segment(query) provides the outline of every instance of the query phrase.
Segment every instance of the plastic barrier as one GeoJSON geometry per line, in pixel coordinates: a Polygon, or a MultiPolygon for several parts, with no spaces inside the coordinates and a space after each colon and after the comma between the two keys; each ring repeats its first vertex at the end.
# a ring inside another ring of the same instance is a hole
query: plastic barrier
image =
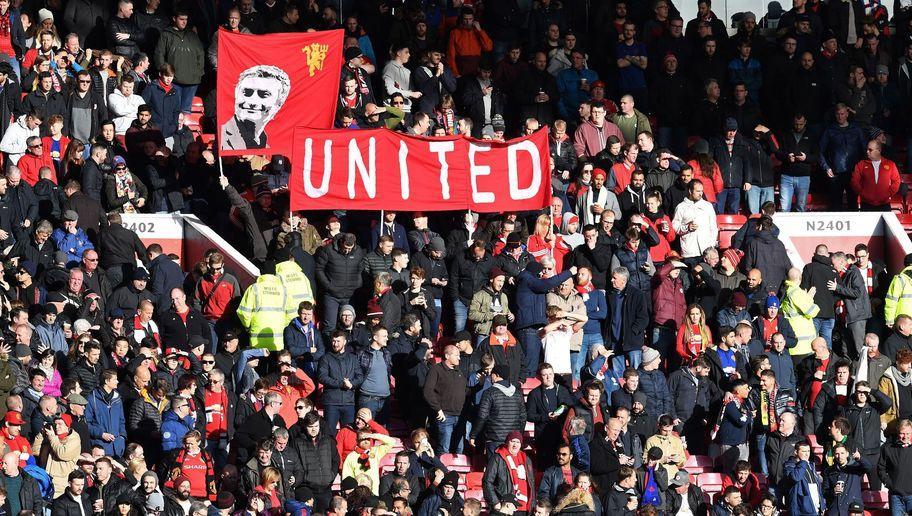
{"type": "Polygon", "coordinates": [[[123,214],[123,226],[135,231],[146,247],[155,242],[161,245],[165,253],[174,253],[179,257],[183,270],[190,270],[194,264],[201,260],[207,250],[216,248],[224,255],[226,268],[235,274],[243,288],[254,282],[259,275],[259,269],[239,252],[195,216],[179,214],[123,214]]]}

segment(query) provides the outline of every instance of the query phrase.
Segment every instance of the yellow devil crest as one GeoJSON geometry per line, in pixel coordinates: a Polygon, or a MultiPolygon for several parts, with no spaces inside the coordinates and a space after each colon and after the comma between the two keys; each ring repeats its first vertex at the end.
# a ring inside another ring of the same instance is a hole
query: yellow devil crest
{"type": "Polygon", "coordinates": [[[307,55],[307,59],[306,63],[309,68],[309,74],[311,77],[315,75],[316,71],[321,71],[330,45],[324,44],[313,43],[301,49],[307,55]]]}

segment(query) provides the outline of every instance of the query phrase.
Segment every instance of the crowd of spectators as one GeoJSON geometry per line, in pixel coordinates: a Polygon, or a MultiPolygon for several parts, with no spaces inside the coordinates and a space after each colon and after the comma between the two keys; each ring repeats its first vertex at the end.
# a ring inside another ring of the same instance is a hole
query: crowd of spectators
{"type": "Polygon", "coordinates": [[[772,1],[763,16],[741,12],[730,22],[716,17],[709,0],[698,0],[696,19],[684,20],[671,0],[465,0],[215,1],[0,0],[0,398],[0,513],[12,516],[277,516],[634,515],[846,515],[888,509],[896,516],[912,510],[912,254],[901,271],[886,271],[874,247],[831,248],[822,243],[804,269],[792,267],[772,215],[815,205],[834,210],[888,211],[902,193],[900,169],[908,169],[912,91],[912,6],[900,0],[889,13],[877,0],[794,0],[789,10],[772,1]],[[213,146],[218,29],[253,34],[344,28],[345,45],[335,126],[351,130],[384,127],[414,135],[459,135],[494,141],[549,130],[553,198],[541,212],[497,213],[296,212],[288,209],[290,163],[285,155],[218,158],[213,146]],[[135,213],[193,213],[233,243],[262,273],[244,286],[222,252],[213,251],[191,264],[138,237],[128,218],[135,213]],[[720,246],[717,215],[751,215],[727,246],[720,246]]]}

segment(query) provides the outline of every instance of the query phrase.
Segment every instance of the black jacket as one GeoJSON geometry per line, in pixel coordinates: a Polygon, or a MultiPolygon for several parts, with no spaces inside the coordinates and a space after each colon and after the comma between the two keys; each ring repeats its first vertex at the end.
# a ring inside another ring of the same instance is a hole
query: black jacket
{"type": "Polygon", "coordinates": [[[236,430],[233,443],[236,447],[237,459],[236,464],[246,464],[248,460],[252,457],[258,441],[267,436],[271,436],[275,427],[285,428],[285,423],[283,418],[277,414],[271,421],[263,408],[246,419],[236,430]]]}
{"type": "Polygon", "coordinates": [[[321,432],[315,440],[303,435],[294,440],[294,444],[303,472],[300,485],[305,486],[317,491],[322,491],[329,488],[333,483],[340,466],[340,460],[336,441],[331,437],[325,435],[321,432]]]}
{"type": "Polygon", "coordinates": [[[795,444],[806,441],[804,436],[798,434],[796,429],[791,435],[787,436],[782,435],[779,431],[771,433],[767,436],[765,451],[768,464],[768,476],[770,485],[778,485],[785,479],[784,474],[784,465],[787,460],[794,456],[795,444]]]}
{"type": "Polygon", "coordinates": [[[139,45],[145,42],[145,34],[138,26],[134,16],[124,19],[117,16],[112,16],[108,23],[108,38],[109,46],[116,55],[127,56],[134,56],[140,49],[139,45]],[[129,35],[129,38],[124,40],[117,40],[116,33],[124,33],[129,35]]]}
{"type": "MultiPolygon", "coordinates": [[[[502,456],[498,453],[493,453],[488,462],[484,472],[482,486],[485,500],[489,507],[494,507],[505,496],[513,496],[515,491],[509,466],[502,456]]],[[[535,486],[535,474],[531,458],[527,457],[525,461],[526,479],[528,486],[529,507],[534,506],[537,493],[535,486]]]]}
{"type": "Polygon", "coordinates": [[[688,367],[684,366],[670,374],[667,383],[669,393],[672,399],[673,417],[681,419],[683,426],[694,425],[702,425],[704,421],[711,421],[710,405],[722,398],[722,394],[717,385],[707,378],[700,378],[691,373],[688,367]]]}
{"type": "Polygon", "coordinates": [[[584,242],[573,249],[571,253],[573,264],[579,267],[588,266],[592,271],[592,281],[595,288],[605,290],[609,285],[608,281],[614,249],[610,245],[606,244],[597,243],[594,249],[590,249],[584,242]]]}
{"type": "Polygon", "coordinates": [[[466,397],[467,381],[458,367],[450,369],[441,362],[431,366],[423,388],[424,398],[430,409],[432,417],[436,417],[437,410],[442,410],[448,416],[457,416],[462,412],[466,397]]]}
{"type": "Polygon", "coordinates": [[[573,399],[568,389],[560,384],[556,384],[547,394],[543,386],[538,386],[528,394],[526,404],[527,420],[535,424],[535,434],[538,440],[559,437],[564,418],[550,419],[549,414],[563,405],[568,409],[573,405],[573,399]]]}
{"type": "Polygon", "coordinates": [[[107,227],[101,229],[98,246],[100,259],[100,266],[104,269],[114,266],[126,264],[135,264],[137,256],[143,263],[147,264],[146,248],[136,233],[116,223],[112,223],[107,227]]]}
{"type": "Polygon", "coordinates": [[[710,144],[710,151],[713,158],[719,166],[725,188],[742,188],[744,182],[751,177],[749,144],[740,134],[736,134],[731,152],[729,152],[724,137],[715,137],[710,144]]]}
{"type": "MultiPolygon", "coordinates": [[[[44,499],[41,493],[41,489],[37,481],[31,476],[20,469],[19,476],[23,478],[19,493],[19,501],[23,510],[29,510],[36,511],[35,514],[42,514],[48,504],[44,499]]],[[[9,478],[4,472],[0,476],[0,485],[7,487],[7,478],[9,478]]]]}
{"type": "Polygon", "coordinates": [[[619,455],[624,453],[623,447],[619,450],[608,441],[603,434],[596,434],[590,443],[590,471],[593,482],[600,492],[609,492],[609,489],[617,482],[618,476],[618,472],[621,466],[619,459],[619,455]]]}
{"type": "Polygon", "coordinates": [[[471,438],[475,439],[481,436],[488,442],[502,443],[509,432],[516,430],[522,432],[525,426],[526,418],[526,411],[521,389],[514,385],[509,385],[505,380],[495,384],[483,393],[476,420],[471,432],[471,438]]]}
{"type": "Polygon", "coordinates": [[[832,291],[827,288],[827,282],[836,279],[837,275],[836,271],[833,267],[830,256],[814,255],[811,262],[804,267],[802,275],[801,288],[807,290],[812,286],[816,287],[816,293],[814,297],[814,301],[820,309],[817,318],[826,319],[835,317],[835,297],[832,291]]]}
{"type": "Polygon", "coordinates": [[[103,499],[104,503],[104,509],[105,515],[116,509],[118,498],[125,493],[134,499],[136,494],[127,482],[112,474],[106,486],[103,486],[97,482],[90,488],[86,490],[89,494],[89,500],[103,499]]]}
{"type": "Polygon", "coordinates": [[[905,447],[893,440],[882,448],[877,468],[879,477],[891,494],[906,496],[912,495],[912,477],[909,466],[912,462],[912,447],[905,447]]]}
{"type": "Polygon", "coordinates": [[[487,251],[480,261],[476,262],[469,249],[457,253],[450,267],[450,277],[448,286],[452,300],[459,300],[468,307],[475,292],[479,291],[488,281],[489,272],[494,265],[494,259],[487,251]]]}
{"type": "Polygon", "coordinates": [[[84,491],[80,498],[80,501],[75,500],[68,492],[65,492],[54,500],[51,509],[51,516],[81,516],[93,514],[92,503],[88,493],[84,491]],[[81,502],[82,508],[80,509],[80,504],[81,502]]]}
{"type": "Polygon", "coordinates": [[[818,162],[819,142],[819,136],[808,128],[800,134],[791,130],[783,132],[779,140],[779,149],[776,155],[782,164],[780,170],[782,174],[794,177],[806,177],[811,175],[814,164],[818,162]],[[805,159],[801,161],[790,162],[789,155],[800,155],[805,154],[805,159]]]}
{"type": "MultiPolygon", "coordinates": [[[[620,349],[615,352],[625,352],[638,350],[644,345],[645,331],[650,322],[645,298],[642,292],[629,286],[623,290],[621,313],[621,320],[620,349]]],[[[605,294],[609,309],[606,321],[606,341],[611,342],[612,338],[612,327],[616,306],[619,301],[618,297],[613,290],[605,294]]]]}
{"type": "Polygon", "coordinates": [[[843,410],[843,414],[850,422],[852,431],[849,436],[855,443],[862,454],[867,455],[878,453],[881,447],[880,438],[880,416],[892,406],[892,400],[878,390],[872,390],[869,402],[864,407],[860,407],[853,403],[843,410]]]}
{"type": "Polygon", "coordinates": [[[211,331],[208,322],[201,312],[190,307],[185,322],[175,310],[171,309],[161,315],[159,322],[159,329],[162,341],[168,347],[173,347],[186,352],[190,351],[189,341],[192,336],[200,336],[209,341],[211,337],[211,331]]]}
{"type": "Polygon", "coordinates": [[[320,247],[315,254],[317,284],[330,295],[340,298],[349,298],[361,285],[361,261],[365,254],[363,249],[356,246],[347,254],[340,253],[341,239],[337,238],[331,245],[320,247]]]}
{"type": "Polygon", "coordinates": [[[745,273],[756,267],[761,273],[763,284],[769,292],[777,292],[786,278],[788,270],[793,266],[782,243],[771,231],[762,231],[748,242],[740,265],[745,273]]]}

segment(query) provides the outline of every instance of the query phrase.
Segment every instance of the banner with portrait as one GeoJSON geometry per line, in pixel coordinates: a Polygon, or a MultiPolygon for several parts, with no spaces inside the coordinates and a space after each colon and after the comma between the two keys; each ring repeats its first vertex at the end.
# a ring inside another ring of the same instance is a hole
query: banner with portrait
{"type": "Polygon", "coordinates": [[[540,130],[532,135],[504,142],[476,140],[461,136],[430,138],[406,135],[385,129],[361,130],[316,130],[300,127],[295,131],[290,182],[291,208],[295,210],[331,209],[421,211],[467,210],[489,212],[537,210],[548,205],[552,194],[547,129],[540,130]]]}
{"type": "Polygon", "coordinates": [[[291,155],[294,128],[301,126],[327,129],[332,127],[338,98],[343,55],[343,30],[261,35],[239,34],[220,29],[218,36],[217,122],[219,148],[222,155],[271,154],[291,155]]]}

